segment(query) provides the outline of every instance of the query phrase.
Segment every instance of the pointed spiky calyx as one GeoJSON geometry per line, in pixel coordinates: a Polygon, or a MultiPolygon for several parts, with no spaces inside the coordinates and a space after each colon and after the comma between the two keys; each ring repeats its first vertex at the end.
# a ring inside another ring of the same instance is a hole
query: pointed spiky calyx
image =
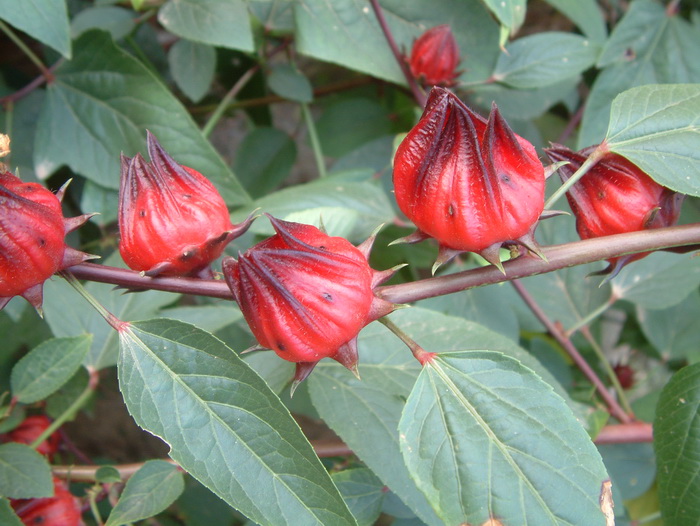
{"type": "Polygon", "coordinates": [[[85,215],[67,219],[63,217],[59,196],[63,197],[63,191],[56,195],[38,183],[25,183],[9,172],[0,172],[0,208],[3,212],[0,216],[0,310],[15,296],[22,296],[42,315],[43,283],[54,273],[94,257],[66,246],[65,235],[87,221],[91,215],[85,215]]]}
{"type": "Polygon", "coordinates": [[[532,234],[544,207],[545,172],[533,146],[513,132],[494,104],[488,120],[477,115],[448,90],[433,87],[421,119],[399,146],[394,161],[394,186],[397,203],[405,215],[418,227],[418,231],[401,241],[412,243],[433,236],[440,244],[440,253],[434,269],[447,262],[460,252],[475,252],[502,269],[498,252],[502,245],[520,244],[536,254],[541,254],[532,234]]]}
{"type": "Polygon", "coordinates": [[[449,25],[440,25],[427,30],[414,42],[409,61],[410,70],[414,77],[429,86],[437,85],[446,86],[452,86],[459,73],[457,70],[460,60],[459,48],[449,25]]]}
{"type": "Polygon", "coordinates": [[[172,275],[210,276],[210,263],[220,256],[227,244],[247,231],[254,218],[253,214],[240,224],[232,225],[226,203],[214,186],[199,172],[175,162],[151,133],[147,131],[147,145],[150,162],[146,162],[139,153],[133,158],[121,156],[121,171],[118,220],[121,238],[119,248],[122,258],[131,269],[144,272],[147,276],[172,275]]]}
{"type": "MultiPolygon", "coordinates": [[[[588,172],[568,190],[567,199],[576,219],[576,228],[581,239],[585,239],[670,226],[677,222],[684,196],[658,184],[638,167],[618,154],[608,153],[590,168],[588,172]]],[[[586,160],[595,147],[576,152],[560,145],[545,150],[552,161],[565,163],[558,168],[562,181],[568,180],[586,160]]],[[[608,268],[596,274],[607,275],[606,282],[613,278],[625,265],[646,256],[649,252],[622,256],[608,260],[608,268]]]]}
{"type": "Polygon", "coordinates": [[[244,316],[260,345],[273,350],[283,359],[297,363],[294,387],[306,378],[318,361],[324,358],[332,358],[356,374],[358,361],[357,336],[365,325],[391,312],[396,306],[374,295],[374,288],[392,275],[394,270],[379,272],[371,269],[367,260],[374,236],[357,247],[342,238],[330,236],[313,226],[279,220],[268,215],[276,234],[239,255],[238,260],[226,258],[223,263],[224,276],[238,303],[244,316]]]}

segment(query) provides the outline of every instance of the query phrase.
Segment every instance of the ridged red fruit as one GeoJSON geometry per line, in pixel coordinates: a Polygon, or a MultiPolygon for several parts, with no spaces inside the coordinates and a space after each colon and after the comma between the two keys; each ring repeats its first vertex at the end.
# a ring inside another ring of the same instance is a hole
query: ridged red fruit
{"type": "Polygon", "coordinates": [[[367,258],[373,238],[357,247],[341,237],[330,237],[314,226],[282,221],[268,215],[276,234],[239,255],[239,259],[226,258],[223,263],[224,276],[260,346],[273,350],[283,359],[297,363],[296,382],[300,382],[308,375],[319,360],[329,356],[354,371],[357,361],[357,335],[365,325],[393,310],[394,306],[374,295],[373,288],[379,283],[390,277],[393,271],[377,272],[370,268],[367,258]]]}
{"type": "Polygon", "coordinates": [[[221,255],[226,245],[248,229],[252,221],[252,217],[237,225],[231,223],[227,206],[216,188],[200,173],[190,168],[177,164],[149,131],[147,138],[147,147],[151,162],[147,163],[139,153],[132,159],[122,156],[118,219],[121,238],[119,248],[123,260],[131,269],[145,272],[147,276],[168,275],[211,275],[210,263],[221,255]]]}
{"type": "MultiPolygon", "coordinates": [[[[658,184],[637,166],[618,154],[607,153],[578,181],[567,191],[567,199],[576,219],[576,228],[581,239],[585,239],[670,226],[677,222],[684,196],[658,184]]],[[[568,180],[586,160],[594,148],[575,152],[563,146],[556,145],[545,152],[554,162],[565,161],[569,163],[559,168],[559,173],[563,181],[568,180]]],[[[602,272],[614,277],[624,265],[647,256],[648,252],[609,259],[609,268],[602,272]]]]}
{"type": "Polygon", "coordinates": [[[449,25],[441,25],[427,30],[414,42],[409,61],[410,70],[414,77],[431,86],[436,85],[449,86],[453,84],[458,74],[456,70],[460,61],[459,48],[449,25]]]}
{"type": "Polygon", "coordinates": [[[82,524],[81,517],[81,511],[78,499],[72,495],[63,481],[54,477],[54,497],[43,498],[10,500],[11,506],[24,525],[29,526],[78,526],[82,524]]]}
{"type": "MultiPolygon", "coordinates": [[[[33,443],[51,424],[51,420],[45,415],[32,415],[27,417],[15,428],[7,434],[9,441],[17,442],[29,445],[33,443]]],[[[43,455],[50,457],[57,452],[61,441],[59,432],[54,432],[36,448],[36,451],[43,455]]]]}
{"type": "Polygon", "coordinates": [[[440,243],[440,254],[436,266],[447,261],[462,251],[476,252],[501,269],[499,251],[502,245],[520,244],[536,252],[538,248],[534,238],[534,229],[543,210],[545,181],[544,169],[533,146],[529,142],[513,133],[494,105],[487,121],[467,108],[454,94],[444,88],[433,88],[421,119],[401,143],[395,156],[393,176],[396,200],[401,210],[418,228],[418,232],[403,241],[416,242],[431,236],[440,243]]]}
{"type": "Polygon", "coordinates": [[[0,172],[0,310],[15,296],[23,296],[41,313],[43,282],[59,270],[78,264],[93,257],[66,246],[64,239],[66,234],[82,225],[90,216],[86,215],[67,219],[63,217],[60,201],[65,187],[56,195],[38,183],[25,183],[9,172],[0,172]]]}

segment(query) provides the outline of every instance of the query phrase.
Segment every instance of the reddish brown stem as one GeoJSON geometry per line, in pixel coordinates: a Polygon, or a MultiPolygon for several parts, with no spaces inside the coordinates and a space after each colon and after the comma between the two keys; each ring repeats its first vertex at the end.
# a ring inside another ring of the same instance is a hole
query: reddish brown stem
{"type": "Polygon", "coordinates": [[[609,425],[604,427],[595,439],[595,444],[610,444],[633,443],[653,442],[653,428],[651,424],[644,422],[632,422],[625,424],[609,425]]]}
{"type": "Polygon", "coordinates": [[[557,341],[572,359],[576,365],[596,388],[608,407],[609,412],[622,423],[629,423],[633,420],[621,407],[607,389],[607,388],[578,351],[571,341],[564,333],[561,327],[553,322],[540,307],[524,286],[517,279],[510,282],[528,307],[549,332],[557,341]]]}
{"type": "Polygon", "coordinates": [[[403,74],[406,79],[414,98],[421,108],[424,108],[427,100],[427,98],[425,94],[418,85],[397,45],[389,28],[378,0],[370,0],[373,9],[378,22],[384,34],[388,44],[403,74]]]}

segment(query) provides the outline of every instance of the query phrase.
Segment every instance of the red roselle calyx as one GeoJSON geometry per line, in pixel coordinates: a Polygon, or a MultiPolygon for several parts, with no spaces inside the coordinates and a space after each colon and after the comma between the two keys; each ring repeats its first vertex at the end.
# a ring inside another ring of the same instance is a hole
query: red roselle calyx
{"type": "Polygon", "coordinates": [[[39,525],[44,526],[78,526],[82,524],[80,504],[77,498],[72,495],[63,481],[54,477],[54,496],[46,498],[23,499],[11,500],[11,506],[24,525],[29,526],[39,525]]]}
{"type": "Polygon", "coordinates": [[[414,77],[422,81],[427,85],[437,85],[448,86],[453,85],[458,73],[456,69],[460,61],[459,48],[449,25],[441,25],[427,30],[414,42],[409,61],[410,70],[414,77]]]}
{"type": "Polygon", "coordinates": [[[534,239],[534,230],[544,207],[545,173],[534,148],[529,142],[513,133],[494,104],[488,121],[471,111],[451,92],[443,88],[433,88],[421,119],[401,143],[395,156],[393,176],[396,200],[401,210],[418,228],[418,232],[402,240],[406,242],[416,242],[431,236],[439,242],[440,254],[434,268],[448,261],[459,252],[468,251],[477,253],[502,270],[499,253],[501,246],[519,244],[539,254],[539,249],[534,239]]]}
{"type": "MultiPolygon", "coordinates": [[[[51,424],[51,420],[45,415],[32,415],[27,417],[15,428],[6,435],[9,441],[17,442],[29,445],[33,443],[51,424]]],[[[61,442],[60,433],[57,431],[52,434],[36,448],[37,452],[50,458],[53,454],[57,452],[61,442]]]]}
{"type": "Polygon", "coordinates": [[[22,296],[28,301],[41,313],[43,283],[52,275],[60,270],[83,262],[94,257],[68,247],[65,243],[65,235],[82,225],[92,215],[85,215],[72,218],[63,218],[61,200],[65,191],[66,184],[56,195],[38,183],[25,183],[9,172],[0,172],[0,310],[15,296],[22,296]]]}
{"type": "MultiPolygon", "coordinates": [[[[568,202],[576,218],[576,228],[581,239],[585,239],[670,226],[677,222],[684,196],[658,184],[637,166],[618,154],[606,153],[586,174],[571,187],[567,193],[568,202]]],[[[558,168],[562,181],[568,180],[585,161],[594,148],[575,152],[563,146],[557,145],[545,151],[554,162],[563,161],[569,163],[558,168]]],[[[613,278],[626,264],[645,257],[648,253],[632,254],[608,260],[610,266],[601,272],[613,278]]]]}
{"type": "Polygon", "coordinates": [[[389,278],[395,270],[379,272],[370,268],[367,259],[374,237],[356,247],[343,238],[330,236],[313,226],[284,221],[268,216],[277,233],[239,255],[238,260],[227,258],[223,261],[223,274],[260,346],[273,350],[283,359],[298,363],[293,388],[306,378],[318,361],[328,356],[355,372],[358,359],[357,335],[365,325],[391,312],[396,306],[375,296],[373,290],[375,286],[389,278]]]}
{"type": "Polygon", "coordinates": [[[216,188],[200,173],[188,167],[177,164],[149,131],[147,137],[147,147],[151,162],[147,163],[139,153],[132,160],[122,155],[118,219],[121,238],[119,248],[122,258],[131,269],[144,272],[149,276],[200,275],[208,278],[211,274],[210,263],[221,255],[226,245],[248,229],[253,220],[252,216],[236,226],[231,223],[227,206],[216,188]]]}

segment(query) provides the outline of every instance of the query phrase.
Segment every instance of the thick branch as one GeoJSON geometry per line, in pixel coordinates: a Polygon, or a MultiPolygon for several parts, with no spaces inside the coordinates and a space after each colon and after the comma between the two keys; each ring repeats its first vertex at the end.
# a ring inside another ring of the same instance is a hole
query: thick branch
{"type": "MultiPolygon", "coordinates": [[[[482,286],[554,271],[564,268],[598,261],[633,253],[700,244],[700,224],[687,225],[622,234],[552,246],[543,248],[547,261],[532,257],[522,257],[504,263],[506,276],[493,266],[474,269],[454,274],[377,288],[377,295],[395,303],[408,303],[432,297],[444,295],[482,286]]],[[[133,271],[89,263],[85,263],[69,269],[79,279],[108,283],[132,289],[150,289],[228,299],[234,298],[224,281],[174,277],[150,278],[133,271]]]]}

